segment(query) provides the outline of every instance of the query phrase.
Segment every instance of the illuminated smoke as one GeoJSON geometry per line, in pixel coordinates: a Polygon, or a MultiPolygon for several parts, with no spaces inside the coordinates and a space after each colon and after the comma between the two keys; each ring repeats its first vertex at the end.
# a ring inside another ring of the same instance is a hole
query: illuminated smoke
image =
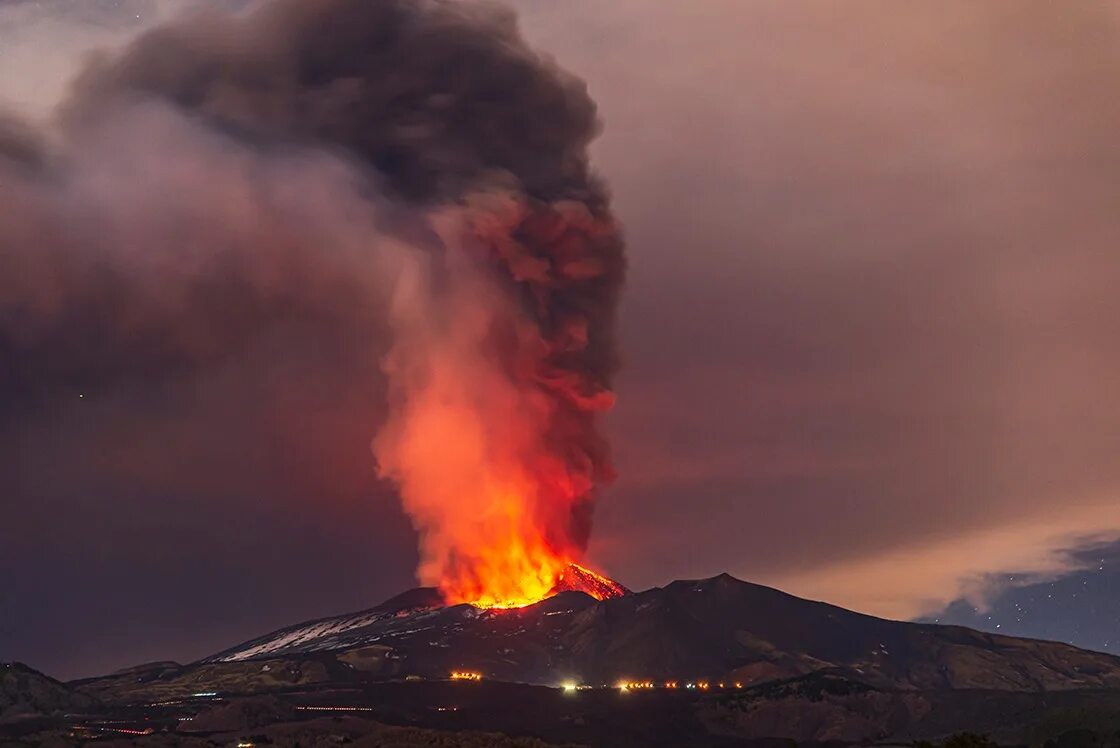
{"type": "Polygon", "coordinates": [[[595,108],[582,83],[527,47],[510,12],[490,3],[431,0],[273,0],[244,15],[205,11],[148,32],[117,55],[93,61],[60,111],[61,157],[56,159],[12,126],[0,125],[0,183],[39,223],[0,225],[0,244],[16,248],[3,262],[20,280],[0,326],[0,345],[49,355],[82,349],[83,372],[99,361],[109,379],[136,356],[135,371],[150,373],[154,350],[160,364],[210,362],[291,315],[370,333],[369,350],[384,354],[390,406],[387,422],[369,425],[381,474],[394,481],[421,537],[421,581],[439,585],[449,600],[508,606],[542,598],[586,548],[596,488],[612,476],[598,418],[613,403],[614,312],[624,270],[622,245],[602,188],[588,168],[587,146],[598,130],[595,108]],[[397,285],[390,302],[378,297],[387,273],[397,285]],[[78,217],[97,230],[65,232],[78,217]],[[31,233],[46,249],[27,252],[31,233]],[[75,251],[85,236],[91,250],[75,251]]]}
{"type": "Polygon", "coordinates": [[[602,373],[591,364],[601,353],[602,320],[592,316],[611,313],[609,303],[620,275],[619,241],[608,216],[594,215],[586,204],[568,201],[543,203],[516,192],[474,195],[439,222],[446,248],[402,288],[392,315],[399,336],[387,363],[392,399],[391,419],[375,441],[375,452],[386,475],[399,482],[405,505],[422,534],[421,580],[439,584],[451,600],[509,607],[542,598],[554,587],[565,568],[583,554],[589,529],[590,507],[596,485],[611,477],[606,445],[597,428],[597,417],[614,403],[602,373]]]}

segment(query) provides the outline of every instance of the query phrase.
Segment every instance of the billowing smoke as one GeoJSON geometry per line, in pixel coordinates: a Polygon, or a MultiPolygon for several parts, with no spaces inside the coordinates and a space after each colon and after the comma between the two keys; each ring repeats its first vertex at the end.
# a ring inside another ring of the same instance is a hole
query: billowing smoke
{"type": "Polygon", "coordinates": [[[595,420],[614,403],[605,381],[611,365],[607,321],[621,271],[618,239],[608,218],[579,201],[541,202],[512,186],[489,193],[475,193],[438,223],[446,249],[433,264],[402,287],[393,315],[398,339],[388,360],[393,410],[390,420],[375,442],[375,451],[386,474],[399,481],[406,506],[422,531],[421,579],[439,582],[452,599],[506,607],[542,598],[551,590],[569,563],[578,560],[588,540],[591,501],[596,485],[611,476],[606,447],[595,420]]]}
{"type": "Polygon", "coordinates": [[[34,401],[34,391],[71,378],[110,382],[214,364],[278,329],[301,328],[359,343],[383,359],[389,397],[388,419],[369,428],[381,474],[396,483],[421,538],[420,579],[440,586],[450,600],[505,605],[541,598],[586,546],[595,489],[612,474],[597,419],[612,403],[614,310],[624,270],[622,247],[603,189],[588,168],[587,146],[598,130],[595,109],[583,85],[525,46],[510,12],[485,3],[430,0],[273,0],[248,13],[203,12],[146,33],[121,53],[92,62],[59,112],[58,137],[41,144],[15,122],[0,125],[0,347],[18,365],[5,373],[10,409],[34,401]]]}

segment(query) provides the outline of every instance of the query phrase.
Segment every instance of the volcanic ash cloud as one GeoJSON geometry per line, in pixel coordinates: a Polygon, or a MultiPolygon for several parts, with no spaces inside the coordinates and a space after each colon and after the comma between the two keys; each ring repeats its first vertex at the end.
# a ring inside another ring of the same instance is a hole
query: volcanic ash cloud
{"type": "Polygon", "coordinates": [[[597,417],[614,403],[605,378],[610,364],[603,315],[610,315],[619,264],[617,237],[609,218],[578,201],[541,202],[513,190],[474,195],[436,222],[445,248],[403,286],[393,311],[397,340],[385,366],[391,381],[392,416],[373,444],[384,473],[399,482],[405,504],[423,535],[421,580],[440,584],[451,600],[508,606],[540,599],[552,589],[567,566],[581,557],[589,529],[591,502],[597,484],[611,477],[606,445],[597,428],[597,417]]]}
{"type": "Polygon", "coordinates": [[[216,345],[223,355],[284,317],[302,312],[316,324],[369,331],[369,347],[382,355],[389,402],[387,420],[370,428],[381,475],[395,482],[421,539],[420,581],[440,586],[449,601],[511,606],[543,598],[586,547],[595,492],[613,472],[598,419],[613,403],[615,308],[624,273],[623,246],[603,188],[589,170],[587,148],[599,126],[584,85],[526,46],[509,11],[485,3],[399,0],[273,0],[244,15],[205,11],[148,32],[121,52],[92,62],[59,112],[59,142],[48,146],[26,139],[15,124],[0,131],[0,187],[26,201],[29,215],[75,217],[113,227],[79,252],[80,236],[46,230],[33,254],[18,220],[0,226],[7,262],[34,268],[0,323],[7,346],[19,330],[21,350],[59,351],[70,345],[89,353],[89,336],[60,334],[62,318],[100,321],[97,346],[84,365],[111,379],[130,356],[144,357],[122,318],[159,341],[160,360],[136,363],[147,374],[164,364],[203,366],[216,345]],[[208,183],[236,186],[242,207],[207,192],[208,183]],[[208,288],[260,303],[214,304],[208,288]],[[82,314],[59,314],[68,299],[82,299],[82,314]],[[73,269],[76,255],[98,271],[73,269]],[[281,229],[298,215],[300,231],[281,229]],[[176,230],[202,221],[207,230],[176,230]]]}

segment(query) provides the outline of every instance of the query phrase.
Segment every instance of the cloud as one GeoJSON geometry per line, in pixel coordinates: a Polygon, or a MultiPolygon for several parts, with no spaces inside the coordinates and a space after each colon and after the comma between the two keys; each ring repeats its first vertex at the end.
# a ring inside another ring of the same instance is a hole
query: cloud
{"type": "MultiPolygon", "coordinates": [[[[600,505],[591,552],[613,574],[635,587],[727,571],[889,615],[906,616],[976,588],[991,573],[1059,574],[1070,568],[1065,550],[1118,529],[1107,499],[1120,487],[1120,400],[1109,396],[1120,366],[1116,127],[1120,104],[1112,93],[1120,70],[1116,9],[1103,1],[1073,7],[1033,1],[1012,8],[963,1],[901,11],[888,3],[518,1],[528,37],[586,80],[606,127],[593,149],[626,227],[632,259],[620,337],[626,364],[611,425],[620,481],[600,505]]],[[[37,498],[2,527],[16,540],[0,543],[0,572],[20,579],[32,538],[53,538],[43,583],[6,586],[10,600],[40,600],[49,588],[58,613],[24,616],[23,633],[104,602],[81,591],[100,589],[124,610],[129,590],[111,588],[142,564],[160,572],[153,625],[173,628],[183,598],[220,599],[236,621],[204,635],[215,645],[284,622],[362,606],[408,582],[414,539],[390,496],[376,493],[365,426],[381,417],[375,328],[322,337],[316,314],[330,318],[338,308],[327,300],[299,308],[312,315],[267,328],[236,360],[216,358],[205,382],[186,373],[153,379],[145,366],[132,366],[127,388],[102,387],[79,408],[76,397],[89,381],[72,375],[89,350],[51,359],[46,392],[18,380],[21,397],[8,398],[12,449],[1,458],[19,491],[37,498]],[[213,495],[226,511],[219,522],[185,508],[223,482],[213,495]],[[180,485],[163,512],[144,511],[152,487],[180,485]],[[266,611],[246,608],[245,590],[268,589],[266,611]],[[267,496],[279,509],[263,527],[256,502],[267,496]],[[43,408],[32,422],[21,409],[28,393],[43,408]],[[175,566],[170,552],[197,559],[197,567],[175,566]],[[126,414],[145,412],[143,428],[126,414]]],[[[0,97],[40,118],[66,89],[82,51],[101,38],[129,38],[136,31],[119,23],[107,32],[82,20],[90,2],[47,13],[10,4],[20,21],[15,59],[38,61],[42,48],[62,50],[25,79],[0,64],[0,97]]],[[[128,660],[128,643],[99,647],[119,625],[105,619],[68,657],[87,673],[128,660]]],[[[292,171],[282,184],[299,184],[308,168],[315,194],[349,190],[337,180],[350,168],[335,159],[287,162],[292,171]]],[[[165,216],[141,167],[138,181],[112,187],[130,194],[165,234],[191,215],[180,205],[165,216]]],[[[167,165],[219,213],[238,191],[189,181],[189,159],[167,165]]],[[[271,223],[286,218],[283,191],[267,194],[247,236],[271,236],[271,223]]],[[[37,154],[36,137],[0,135],[0,154],[37,154]]],[[[122,138],[103,152],[126,162],[148,147],[122,138]]],[[[256,160],[222,139],[205,141],[243,167],[256,160]]],[[[122,297],[157,310],[175,298],[122,297]]],[[[195,630],[175,645],[202,654],[195,630]]],[[[133,313],[141,330],[167,318],[133,313]]],[[[10,646],[33,647],[25,637],[0,636],[10,646]]],[[[237,329],[202,327],[235,342],[237,329]]],[[[168,339],[214,345],[206,334],[168,339]]],[[[176,122],[190,144],[197,133],[190,123],[176,122]]],[[[164,656],[156,638],[144,643],[144,652],[164,656]]],[[[334,243],[330,222],[310,225],[334,243]]]]}
{"type": "MultiPolygon", "coordinates": [[[[483,554],[503,562],[519,550],[527,567],[539,568],[542,547],[555,555],[539,593],[585,548],[595,484],[610,474],[606,445],[597,428],[615,366],[613,319],[625,263],[605,192],[589,167],[586,149],[599,121],[583,84],[525,45],[509,12],[493,4],[413,3],[406,0],[271,0],[242,15],[207,6],[133,37],[100,6],[18,6],[14,23],[47,38],[67,24],[106,27],[125,46],[87,58],[49,124],[32,125],[39,112],[27,101],[0,131],[0,359],[0,465],[14,474],[0,565],[10,575],[27,566],[42,580],[58,582],[72,553],[94,569],[116,554],[139,559],[176,549],[185,564],[191,542],[221,544],[226,533],[181,518],[183,501],[224,528],[249,517],[289,523],[329,502],[364,493],[387,515],[393,491],[375,477],[369,440],[386,424],[386,379],[396,422],[378,438],[381,473],[399,483],[422,544],[424,582],[449,582],[451,571],[474,581],[483,554]],[[451,486],[428,479],[448,462],[446,440],[486,434],[451,486]],[[390,300],[403,276],[425,279],[426,293],[401,317],[390,319],[390,300]],[[440,429],[457,408],[482,426],[464,435],[440,429]],[[90,504],[108,519],[105,538],[85,536],[90,504]],[[447,385],[428,395],[423,374],[433,361],[447,385]],[[478,547],[482,530],[508,540],[508,548],[478,547]],[[351,458],[358,445],[365,453],[363,471],[351,458]]],[[[167,567],[139,565],[116,570],[119,587],[137,589],[165,583],[167,567]]],[[[378,585],[396,577],[403,555],[397,550],[369,573],[378,585]]],[[[39,609],[27,587],[15,587],[10,607],[39,609]]],[[[223,546],[220,553],[258,570],[269,563],[223,546]]],[[[15,641],[36,638],[34,625],[16,620],[15,641]]],[[[278,579],[294,572],[283,560],[272,570],[278,579]]],[[[361,582],[333,575],[356,592],[361,582]]]]}
{"type": "Polygon", "coordinates": [[[115,3],[95,0],[7,0],[0,7],[0,110],[15,109],[39,123],[45,122],[89,57],[100,50],[117,46],[143,30],[170,17],[185,6],[180,0],[119,0],[115,3]]]}
{"type": "Polygon", "coordinates": [[[1114,497],[1079,507],[1071,511],[1063,511],[974,531],[967,531],[910,548],[899,549],[830,566],[782,574],[766,579],[771,584],[814,599],[819,599],[888,618],[909,619],[935,614],[954,601],[963,599],[984,610],[990,598],[1006,587],[1045,582],[1085,568],[1085,559],[1069,549],[1093,548],[1120,538],[1120,510],[1114,497]]]}
{"type": "Polygon", "coordinates": [[[554,4],[522,1],[527,33],[586,79],[607,123],[594,155],[612,185],[632,249],[632,272],[621,320],[626,362],[613,421],[620,481],[600,508],[593,553],[606,567],[637,587],[732,569],[748,579],[789,580],[792,593],[825,591],[807,582],[818,575],[847,600],[902,614],[959,590],[975,575],[1022,563],[1045,571],[1075,537],[1114,531],[1113,517],[1090,507],[1119,488],[1120,410],[1108,394],[1120,368],[1118,226],[1112,206],[1118,191],[1113,126],[1120,108],[1111,92],[1120,69],[1117,16],[1103,1],[1060,8],[1038,1],[1009,9],[956,1],[903,13],[886,3],[670,3],[554,4]],[[987,537],[1010,527],[999,551],[941,571],[930,559],[964,548],[954,539],[987,537]],[[873,569],[881,569],[874,593],[854,594],[873,569]],[[896,575],[889,566],[911,554],[918,560],[896,575]],[[1072,518],[1051,536],[1044,525],[1061,516],[1072,518]]]}

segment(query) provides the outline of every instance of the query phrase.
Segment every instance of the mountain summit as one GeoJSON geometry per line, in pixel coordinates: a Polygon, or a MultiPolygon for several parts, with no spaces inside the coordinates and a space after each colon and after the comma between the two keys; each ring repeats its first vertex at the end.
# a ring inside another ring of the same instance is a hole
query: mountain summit
{"type": "Polygon", "coordinates": [[[605,577],[577,564],[571,563],[561,575],[557,583],[550,593],[549,597],[562,592],[582,592],[598,600],[605,600],[631,594],[630,590],[615,580],[605,577]]]}

